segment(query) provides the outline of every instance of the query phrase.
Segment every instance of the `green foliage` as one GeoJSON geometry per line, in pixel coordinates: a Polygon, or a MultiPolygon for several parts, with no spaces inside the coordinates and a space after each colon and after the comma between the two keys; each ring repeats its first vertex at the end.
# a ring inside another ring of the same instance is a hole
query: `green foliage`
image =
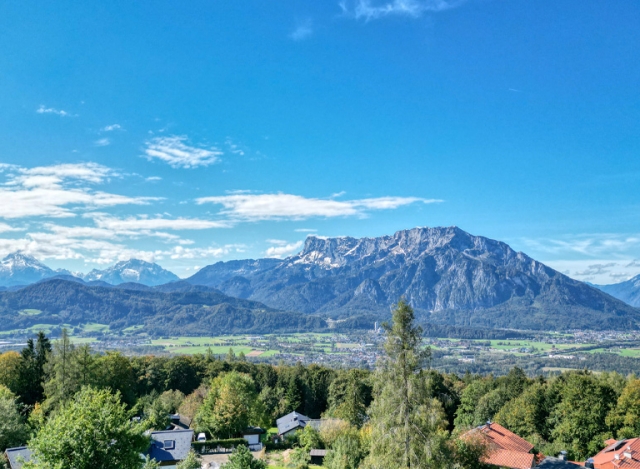
{"type": "Polygon", "coordinates": [[[563,386],[561,400],[552,413],[551,418],[555,424],[552,434],[554,440],[563,443],[572,458],[583,459],[598,452],[603,446],[603,441],[610,435],[606,423],[606,416],[615,404],[616,398],[614,390],[606,383],[601,382],[596,376],[587,372],[569,373],[563,386]]]}
{"type": "Polygon", "coordinates": [[[0,417],[0,452],[3,452],[7,448],[23,445],[27,441],[28,433],[27,428],[22,417],[18,411],[18,407],[16,402],[16,398],[10,390],[4,386],[0,386],[0,417]]]}
{"type": "Polygon", "coordinates": [[[60,409],[50,416],[46,423],[29,443],[29,448],[34,452],[34,461],[25,465],[25,469],[92,469],[98,467],[102,469],[138,469],[140,465],[140,454],[149,447],[149,439],[143,435],[143,428],[139,425],[131,422],[125,407],[120,401],[120,396],[107,390],[97,390],[86,386],[71,400],[63,404],[60,409]]]}
{"type": "Polygon", "coordinates": [[[320,449],[323,445],[320,436],[319,432],[310,425],[306,425],[304,429],[300,432],[298,436],[301,447],[308,451],[312,449],[320,449]]]}
{"type": "Polygon", "coordinates": [[[287,464],[287,468],[298,469],[309,469],[310,457],[309,453],[306,449],[300,448],[294,448],[289,454],[289,460],[287,464]]]}
{"type": "Polygon", "coordinates": [[[640,435],[640,379],[631,378],[627,383],[617,401],[615,408],[613,408],[607,417],[606,422],[611,428],[616,429],[618,438],[634,438],[640,435]]]}
{"type": "Polygon", "coordinates": [[[243,445],[237,447],[229,457],[229,461],[225,464],[221,465],[223,469],[266,469],[266,465],[264,461],[255,459],[247,447],[243,445]]]}
{"type": "Polygon", "coordinates": [[[192,443],[192,447],[200,453],[205,453],[212,449],[218,448],[219,447],[228,449],[232,449],[238,446],[248,446],[248,442],[243,438],[232,438],[230,439],[213,440],[201,441],[196,441],[192,443]]]}
{"type": "Polygon", "coordinates": [[[148,456],[146,456],[142,466],[142,469],[160,469],[160,463],[158,462],[154,459],[152,459],[148,456]]]}
{"type": "Polygon", "coordinates": [[[436,399],[429,397],[424,379],[419,372],[424,363],[425,353],[421,346],[421,330],[414,325],[414,312],[407,303],[401,301],[393,312],[391,327],[386,325],[387,337],[385,348],[388,358],[381,360],[375,374],[374,398],[370,410],[372,432],[371,437],[372,444],[370,452],[364,463],[364,467],[370,469],[395,468],[447,468],[444,447],[446,440],[446,421],[442,406],[436,399]]]}
{"type": "Polygon", "coordinates": [[[192,449],[189,452],[186,458],[176,465],[176,469],[200,469],[202,464],[200,456],[192,449]]]}
{"type": "Polygon", "coordinates": [[[44,396],[45,366],[48,356],[51,351],[51,344],[48,338],[42,332],[38,332],[36,342],[31,338],[27,340],[27,346],[21,351],[21,360],[18,370],[16,388],[16,393],[20,401],[27,406],[32,406],[39,402],[41,402],[44,396]]]}
{"type": "Polygon", "coordinates": [[[198,412],[195,421],[195,427],[200,430],[204,430],[217,437],[225,437],[230,438],[239,434],[250,425],[261,423],[262,417],[262,412],[253,380],[249,375],[233,371],[219,376],[211,382],[209,392],[198,412]]]}
{"type": "Polygon", "coordinates": [[[352,369],[340,373],[332,382],[329,388],[329,393],[328,400],[329,408],[327,414],[333,417],[343,419],[356,426],[361,426],[367,418],[366,412],[372,398],[372,387],[369,381],[369,373],[362,370],[352,369]]]}
{"type": "Polygon", "coordinates": [[[363,448],[359,434],[355,429],[351,429],[344,433],[337,438],[328,452],[323,465],[330,469],[357,469],[360,463],[364,458],[366,454],[363,448]]]}

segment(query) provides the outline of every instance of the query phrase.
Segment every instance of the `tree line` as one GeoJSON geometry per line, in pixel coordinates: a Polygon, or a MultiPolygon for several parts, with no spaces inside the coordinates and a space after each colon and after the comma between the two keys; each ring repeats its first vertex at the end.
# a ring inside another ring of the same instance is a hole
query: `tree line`
{"type": "MultiPolygon", "coordinates": [[[[0,354],[0,450],[27,443],[39,460],[31,467],[84,468],[118,454],[111,464],[101,463],[99,467],[152,468],[154,461],[141,461],[138,455],[149,442],[143,433],[149,429],[164,429],[169,423],[169,414],[179,412],[197,432],[205,432],[210,439],[237,438],[248,425],[272,428],[276,419],[292,411],[331,423],[317,431],[308,425],[295,439],[294,464],[303,468],[308,462],[308,448],[326,447],[329,451],[324,465],[333,469],[422,468],[479,468],[487,448],[477,441],[459,436],[491,419],[533,443],[536,451],[551,455],[566,450],[571,458],[580,460],[599,452],[605,439],[640,436],[640,379],[615,373],[567,372],[551,378],[529,377],[518,367],[503,376],[442,373],[429,368],[433,353],[421,343],[423,334],[409,305],[400,301],[386,330],[385,353],[374,371],[355,369],[333,369],[316,365],[275,365],[252,363],[231,351],[224,360],[211,353],[171,357],[125,356],[118,352],[96,353],[87,345],[74,345],[64,330],[60,340],[52,342],[41,332],[20,351],[0,354]],[[81,452],[85,460],[73,460],[81,452]],[[115,448],[120,441],[126,448],[115,448]]],[[[241,448],[230,462],[251,460],[241,448]]]]}

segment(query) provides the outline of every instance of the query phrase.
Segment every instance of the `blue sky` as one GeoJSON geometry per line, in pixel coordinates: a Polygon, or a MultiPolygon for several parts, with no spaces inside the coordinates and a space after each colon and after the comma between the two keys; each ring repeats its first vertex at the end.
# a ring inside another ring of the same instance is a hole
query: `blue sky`
{"type": "Polygon", "coordinates": [[[143,2],[38,2],[26,0],[0,3],[0,256],[21,249],[53,266],[85,271],[131,257],[153,260],[183,276],[221,259],[288,255],[297,251],[306,236],[377,236],[416,226],[458,226],[474,234],[497,238],[578,279],[609,283],[640,273],[640,98],[640,4],[633,0],[606,2],[591,0],[327,0],[143,2]]]}

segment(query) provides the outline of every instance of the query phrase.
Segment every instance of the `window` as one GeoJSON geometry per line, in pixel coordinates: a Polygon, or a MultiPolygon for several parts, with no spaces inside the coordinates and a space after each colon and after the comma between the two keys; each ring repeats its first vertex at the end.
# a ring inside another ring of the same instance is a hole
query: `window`
{"type": "Polygon", "coordinates": [[[165,450],[171,450],[175,449],[175,440],[164,440],[163,445],[165,450]]]}

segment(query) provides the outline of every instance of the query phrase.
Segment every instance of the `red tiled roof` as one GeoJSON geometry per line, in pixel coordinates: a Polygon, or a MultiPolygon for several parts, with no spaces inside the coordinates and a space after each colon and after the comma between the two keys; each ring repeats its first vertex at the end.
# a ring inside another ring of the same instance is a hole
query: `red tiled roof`
{"type": "Polygon", "coordinates": [[[595,469],[640,469],[640,438],[623,440],[611,442],[609,439],[604,443],[611,443],[604,449],[593,457],[594,465],[595,469]]]}
{"type": "Polygon", "coordinates": [[[534,465],[535,459],[535,455],[530,453],[534,446],[530,443],[497,423],[489,423],[466,433],[469,435],[473,433],[477,434],[480,433],[489,443],[489,447],[488,456],[484,457],[484,462],[488,464],[515,469],[531,469],[534,465]]]}

